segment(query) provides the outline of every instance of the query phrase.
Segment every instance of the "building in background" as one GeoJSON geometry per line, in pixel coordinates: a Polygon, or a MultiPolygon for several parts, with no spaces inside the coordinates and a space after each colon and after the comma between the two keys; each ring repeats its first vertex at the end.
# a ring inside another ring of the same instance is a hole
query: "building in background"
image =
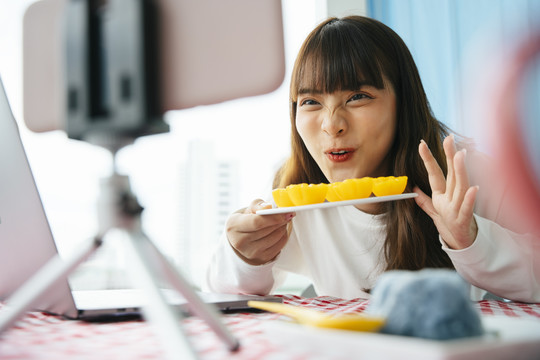
{"type": "Polygon", "coordinates": [[[189,143],[186,165],[180,169],[180,191],[178,219],[179,226],[178,251],[175,257],[176,263],[186,278],[196,286],[200,284],[210,255],[224,229],[227,218],[238,206],[238,167],[234,162],[219,159],[216,153],[212,141],[195,140],[189,143]]]}

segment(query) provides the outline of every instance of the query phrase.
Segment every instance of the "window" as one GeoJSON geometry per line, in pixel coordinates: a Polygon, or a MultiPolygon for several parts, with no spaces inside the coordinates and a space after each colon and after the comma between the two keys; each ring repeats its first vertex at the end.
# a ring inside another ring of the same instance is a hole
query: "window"
{"type": "MultiPolygon", "coordinates": [[[[132,145],[121,150],[116,158],[119,172],[130,176],[132,188],[145,208],[142,219],[144,230],[162,251],[176,264],[182,266],[182,272],[197,285],[204,265],[204,256],[208,254],[217,240],[216,229],[223,226],[224,214],[245,206],[253,199],[270,195],[273,173],[287,155],[289,147],[288,74],[281,87],[271,94],[167,113],[165,119],[171,126],[170,133],[140,138],[132,145]]],[[[12,107],[21,129],[23,140],[60,254],[69,254],[81,241],[94,235],[98,229],[97,212],[100,179],[110,174],[112,165],[111,155],[105,150],[87,143],[68,139],[61,131],[37,134],[26,130],[22,117],[22,18],[26,7],[35,1],[0,0],[0,72],[12,107]]],[[[95,258],[81,267],[72,284],[76,288],[122,287],[127,283],[122,268],[125,264],[122,250],[109,243],[95,258]]],[[[283,1],[287,73],[289,73],[301,42],[315,24],[315,0],[283,1]]]]}

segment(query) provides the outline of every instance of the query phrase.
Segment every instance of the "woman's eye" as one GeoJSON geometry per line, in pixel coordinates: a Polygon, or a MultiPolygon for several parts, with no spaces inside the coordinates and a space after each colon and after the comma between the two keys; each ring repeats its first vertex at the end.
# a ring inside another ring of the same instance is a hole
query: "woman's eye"
{"type": "Polygon", "coordinates": [[[320,104],[315,100],[311,99],[306,99],[301,101],[301,106],[308,105],[316,105],[320,104]]]}
{"type": "Polygon", "coordinates": [[[355,101],[365,99],[370,99],[371,97],[366,94],[360,93],[354,95],[348,100],[351,101],[355,101]]]}

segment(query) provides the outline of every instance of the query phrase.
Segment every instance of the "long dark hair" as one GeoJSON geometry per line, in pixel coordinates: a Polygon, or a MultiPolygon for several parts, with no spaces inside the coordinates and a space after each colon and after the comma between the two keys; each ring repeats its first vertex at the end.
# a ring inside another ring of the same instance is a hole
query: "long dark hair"
{"type": "MultiPolygon", "coordinates": [[[[301,47],[293,69],[290,88],[291,156],[278,171],[273,184],[274,188],[283,187],[295,183],[329,183],[302,141],[295,124],[298,92],[302,88],[313,89],[328,93],[340,90],[358,90],[363,83],[382,89],[389,85],[393,87],[396,98],[397,129],[395,139],[388,155],[390,175],[407,175],[409,179],[406,192],[417,186],[427,194],[431,195],[427,172],[417,150],[421,139],[425,140],[442,169],[446,174],[446,160],[441,142],[449,133],[447,127],[436,119],[431,110],[414,61],[405,43],[393,30],[376,20],[359,16],[351,16],[342,18],[330,18],[318,25],[308,36],[301,47]]],[[[384,253],[387,263],[386,270],[397,269],[413,270],[428,267],[453,267],[450,259],[442,249],[438,237],[438,232],[431,218],[420,209],[412,199],[381,204],[387,231],[384,247],[384,253]]]]}

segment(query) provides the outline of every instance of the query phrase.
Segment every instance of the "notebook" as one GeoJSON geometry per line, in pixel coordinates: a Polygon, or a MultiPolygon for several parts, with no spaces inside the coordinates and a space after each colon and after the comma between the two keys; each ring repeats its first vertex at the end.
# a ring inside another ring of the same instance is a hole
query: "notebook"
{"type": "MultiPolygon", "coordinates": [[[[57,249],[51,231],[20,136],[17,124],[11,110],[2,82],[0,77],[0,300],[6,299],[53,257],[57,255],[57,249]]],[[[132,315],[137,314],[143,305],[141,301],[145,298],[139,289],[83,291],[72,291],[67,280],[61,282],[50,289],[36,307],[36,309],[75,319],[90,319],[97,317],[132,315]]],[[[221,311],[236,311],[249,309],[247,302],[251,300],[259,300],[281,302],[281,298],[276,296],[263,296],[198,293],[204,302],[215,304],[221,311]]],[[[185,300],[175,291],[165,289],[167,299],[185,308],[185,300]]]]}

